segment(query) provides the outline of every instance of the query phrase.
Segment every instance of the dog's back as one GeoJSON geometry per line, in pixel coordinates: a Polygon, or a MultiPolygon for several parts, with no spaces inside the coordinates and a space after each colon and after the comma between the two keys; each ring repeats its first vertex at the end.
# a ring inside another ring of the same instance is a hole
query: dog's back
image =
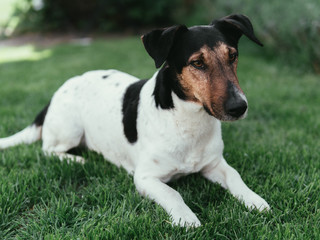
{"type": "Polygon", "coordinates": [[[125,149],[127,145],[125,137],[123,133],[122,114],[122,107],[123,97],[129,85],[140,80],[132,76],[122,72],[114,70],[100,71],[91,71],[68,80],[53,96],[43,127],[42,137],[43,141],[43,150],[49,152],[64,152],[71,148],[78,146],[81,143],[89,148],[102,154],[116,165],[120,166],[119,159],[127,158],[125,149]]]}

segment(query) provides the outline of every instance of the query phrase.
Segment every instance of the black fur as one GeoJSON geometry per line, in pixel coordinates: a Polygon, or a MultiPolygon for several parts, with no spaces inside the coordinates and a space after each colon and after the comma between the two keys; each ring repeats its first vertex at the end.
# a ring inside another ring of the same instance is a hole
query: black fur
{"type": "Polygon", "coordinates": [[[216,46],[218,42],[226,42],[224,36],[218,30],[213,27],[203,26],[196,26],[188,29],[188,31],[180,35],[176,40],[167,59],[168,66],[175,68],[175,69],[179,75],[183,68],[188,64],[188,60],[192,54],[200,50],[202,47],[207,46],[212,49],[216,46]]]}
{"type": "Polygon", "coordinates": [[[169,54],[177,36],[184,32],[188,31],[186,26],[184,25],[177,25],[179,26],[174,26],[164,29],[157,29],[143,36],[142,38],[145,48],[150,56],[154,59],[156,68],[159,68],[166,60],[169,54]]]}
{"type": "Polygon", "coordinates": [[[206,112],[211,116],[213,116],[213,115],[210,110],[209,110],[207,106],[203,105],[205,106],[203,106],[206,112]]]}
{"type": "Polygon", "coordinates": [[[211,24],[227,37],[228,42],[232,44],[237,44],[239,40],[242,35],[243,34],[249,38],[251,40],[261,46],[263,46],[263,45],[256,37],[254,33],[253,27],[250,21],[246,16],[239,14],[235,14],[233,15],[227,16],[218,20],[213,21],[211,24]]]}
{"type": "Polygon", "coordinates": [[[124,131],[124,133],[128,141],[132,144],[136,142],[138,138],[137,127],[138,108],[140,97],[140,93],[143,86],[147,81],[148,80],[141,80],[139,81],[134,83],[129,86],[126,91],[124,95],[122,107],[123,119],[122,119],[124,131]]]}
{"type": "Polygon", "coordinates": [[[174,108],[174,106],[171,93],[172,93],[172,91],[180,98],[184,100],[186,99],[186,97],[180,84],[176,76],[176,72],[172,68],[164,67],[159,72],[157,76],[155,88],[153,94],[155,98],[155,101],[156,107],[160,107],[159,106],[163,109],[169,109],[174,108]]]}
{"type": "Polygon", "coordinates": [[[50,102],[46,107],[45,105],[45,109],[44,107],[39,114],[38,114],[33,122],[33,124],[35,124],[37,126],[42,126],[44,122],[46,114],[47,114],[47,111],[50,105],[50,102]]]}

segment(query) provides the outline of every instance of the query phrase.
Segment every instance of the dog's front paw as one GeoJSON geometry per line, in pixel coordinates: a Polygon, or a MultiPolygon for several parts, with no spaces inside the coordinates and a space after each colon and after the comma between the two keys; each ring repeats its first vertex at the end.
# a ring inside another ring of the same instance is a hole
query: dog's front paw
{"type": "Polygon", "coordinates": [[[196,216],[192,211],[188,211],[183,213],[177,214],[179,213],[174,213],[174,211],[171,212],[172,224],[173,226],[188,227],[186,228],[193,227],[197,227],[201,226],[201,224],[199,220],[196,216]]]}
{"type": "Polygon", "coordinates": [[[264,211],[269,211],[270,209],[270,207],[268,203],[262,198],[258,195],[254,193],[245,199],[244,202],[247,208],[250,210],[256,209],[261,212],[264,211]]]}

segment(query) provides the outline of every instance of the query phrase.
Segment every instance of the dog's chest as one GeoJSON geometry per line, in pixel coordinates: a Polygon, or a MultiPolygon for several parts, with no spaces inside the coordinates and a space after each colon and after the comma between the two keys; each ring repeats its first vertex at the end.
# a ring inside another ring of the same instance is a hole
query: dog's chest
{"type": "Polygon", "coordinates": [[[182,129],[183,133],[179,140],[185,143],[180,145],[180,149],[177,151],[178,167],[180,171],[191,172],[195,172],[199,171],[202,167],[212,160],[213,155],[218,152],[220,155],[221,147],[221,142],[222,140],[215,136],[215,133],[213,129],[209,127],[201,130],[195,130],[191,131],[190,129],[182,129]]]}
{"type": "Polygon", "coordinates": [[[204,167],[221,156],[223,148],[223,143],[221,137],[220,121],[200,121],[188,118],[175,118],[174,121],[168,121],[163,127],[162,131],[158,127],[157,137],[153,138],[156,147],[155,152],[155,157],[150,164],[152,164],[151,168],[158,172],[161,178],[164,183],[182,176],[201,171],[204,167]],[[155,139],[162,139],[158,141],[155,139]]]}
{"type": "Polygon", "coordinates": [[[214,161],[218,161],[222,153],[223,145],[222,141],[215,141],[211,138],[203,139],[198,139],[193,136],[193,141],[188,141],[183,144],[178,144],[174,149],[169,158],[166,159],[160,167],[163,172],[162,180],[165,182],[176,179],[189,174],[199,172],[206,166],[210,163],[214,161]]]}

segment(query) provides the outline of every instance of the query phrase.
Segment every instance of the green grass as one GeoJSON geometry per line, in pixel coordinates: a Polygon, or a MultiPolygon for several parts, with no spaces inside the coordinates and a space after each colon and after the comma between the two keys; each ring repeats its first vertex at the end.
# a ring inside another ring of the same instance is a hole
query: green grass
{"type": "MultiPolygon", "coordinates": [[[[123,169],[119,169],[103,160],[102,156],[92,152],[82,151],[82,155],[89,160],[84,165],[61,162],[55,158],[46,157],[41,153],[41,142],[28,146],[23,145],[0,152],[0,239],[320,239],[320,161],[319,146],[320,112],[319,75],[304,75],[280,62],[264,59],[259,49],[254,52],[240,47],[239,77],[242,89],[246,92],[250,108],[248,117],[242,121],[223,124],[223,135],[225,143],[225,156],[230,165],[236,168],[250,187],[268,201],[272,208],[271,212],[261,214],[255,211],[250,212],[226,191],[216,184],[212,184],[196,174],[181,179],[169,184],[181,193],[186,202],[204,224],[200,228],[187,230],[169,225],[169,217],[162,208],[147,199],[140,197],[135,189],[132,178],[123,169]]],[[[89,70],[115,68],[143,78],[150,77],[155,69],[152,61],[144,50],[138,36],[126,39],[96,40],[89,47],[72,44],[63,44],[47,48],[43,48],[30,45],[12,48],[2,48],[0,58],[0,136],[7,136],[27,126],[38,112],[45,106],[57,88],[68,78],[89,70]]]]}

